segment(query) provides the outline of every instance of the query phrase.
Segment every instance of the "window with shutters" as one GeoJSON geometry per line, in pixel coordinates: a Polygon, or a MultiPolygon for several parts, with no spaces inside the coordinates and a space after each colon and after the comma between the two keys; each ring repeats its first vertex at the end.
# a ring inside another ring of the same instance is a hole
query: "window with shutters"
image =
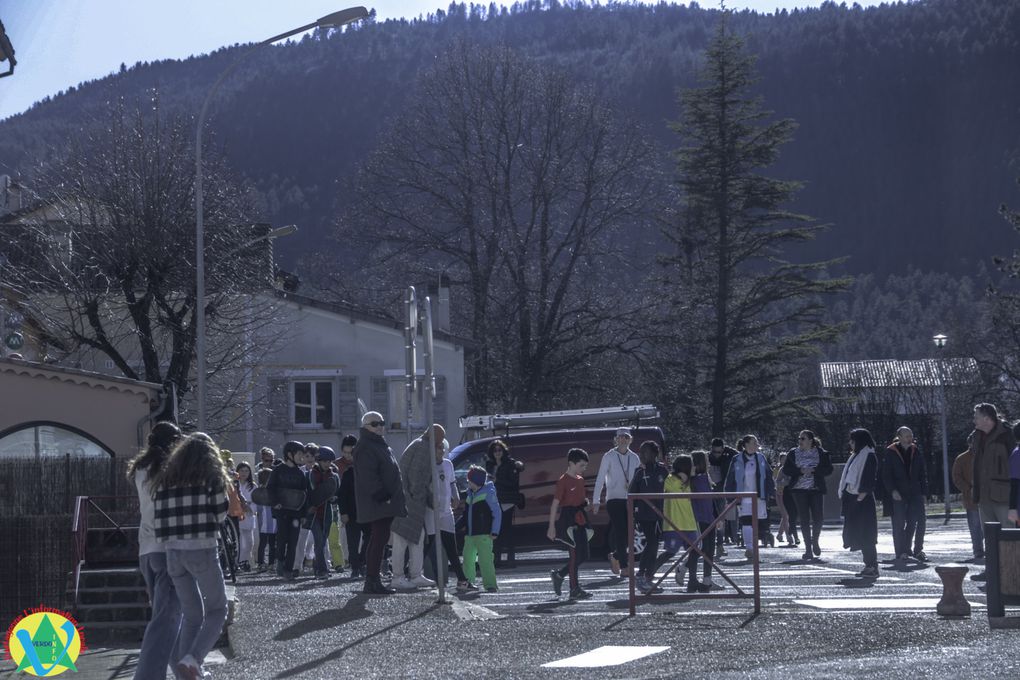
{"type": "Polygon", "coordinates": [[[337,379],[338,415],[338,428],[343,429],[357,429],[360,425],[360,414],[358,405],[357,376],[345,376],[337,379]]]}
{"type": "Polygon", "coordinates": [[[292,424],[296,427],[332,429],[333,425],[334,386],[333,380],[317,381],[313,380],[297,380],[292,382],[291,403],[292,424]]]}

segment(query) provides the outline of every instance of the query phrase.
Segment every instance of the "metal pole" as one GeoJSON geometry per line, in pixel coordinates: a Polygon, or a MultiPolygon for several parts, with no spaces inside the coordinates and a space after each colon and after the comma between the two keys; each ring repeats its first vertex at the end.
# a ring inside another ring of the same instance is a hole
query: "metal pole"
{"type": "Polygon", "coordinates": [[[409,286],[406,292],[405,301],[405,394],[406,415],[405,430],[410,434],[410,425],[412,417],[416,378],[416,340],[418,321],[418,308],[414,286],[409,286]]]}
{"type": "MultiPolygon", "coordinates": [[[[434,457],[436,448],[434,422],[434,404],[435,392],[434,369],[434,355],[432,326],[431,299],[427,295],[424,300],[423,317],[423,328],[424,388],[424,401],[425,419],[428,427],[430,451],[434,457]]],[[[433,473],[433,514],[436,533],[434,542],[436,567],[435,572],[438,594],[438,604],[445,604],[445,579],[443,575],[444,557],[441,536],[440,482],[438,472],[438,467],[435,463],[432,467],[433,473]]]]}
{"type": "Polygon", "coordinates": [[[227,76],[246,58],[258,49],[262,47],[314,28],[341,25],[367,16],[367,11],[361,6],[333,14],[311,23],[261,41],[237,57],[220,75],[206,96],[197,121],[195,158],[196,162],[195,189],[196,230],[196,317],[195,330],[197,401],[197,415],[198,429],[203,432],[206,428],[206,355],[204,235],[202,155],[202,135],[204,123],[210,102],[227,76]]]}
{"type": "MultiPolygon", "coordinates": [[[[628,588],[629,600],[629,616],[636,616],[636,588],[634,544],[635,533],[634,522],[634,500],[628,493],[627,504],[628,557],[628,562],[630,569],[628,588]]],[[[582,530],[587,530],[587,527],[582,527],[582,530]]],[[[646,550],[648,545],[646,541],[646,550]]]]}
{"type": "Polygon", "coordinates": [[[947,439],[947,407],[945,394],[944,377],[944,373],[941,369],[943,363],[940,350],[940,369],[939,373],[940,379],[941,413],[942,449],[945,514],[944,524],[948,525],[950,518],[950,498],[948,444],[947,439]]]}

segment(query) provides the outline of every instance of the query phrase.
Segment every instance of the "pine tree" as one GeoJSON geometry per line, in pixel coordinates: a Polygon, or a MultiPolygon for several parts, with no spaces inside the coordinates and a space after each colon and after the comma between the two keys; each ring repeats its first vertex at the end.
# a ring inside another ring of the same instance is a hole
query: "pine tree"
{"type": "Polygon", "coordinates": [[[800,187],[798,182],[776,179],[764,174],[790,139],[796,123],[788,119],[774,120],[751,90],[755,81],[754,58],[745,52],[742,40],[728,30],[726,13],[706,51],[698,87],[684,91],[680,96],[681,118],[671,126],[683,141],[676,153],[680,205],[665,232],[677,250],[663,260],[669,270],[674,325],[685,337],[674,358],[673,400],[692,414],[711,414],[712,434],[733,433],[751,426],[762,427],[781,415],[806,411],[810,396],[783,393],[783,383],[821,343],[834,339],[841,329],[821,320],[824,294],[845,290],[849,280],[827,278],[826,270],[833,262],[792,263],[784,258],[787,247],[813,238],[824,227],[785,208],[800,187]]]}

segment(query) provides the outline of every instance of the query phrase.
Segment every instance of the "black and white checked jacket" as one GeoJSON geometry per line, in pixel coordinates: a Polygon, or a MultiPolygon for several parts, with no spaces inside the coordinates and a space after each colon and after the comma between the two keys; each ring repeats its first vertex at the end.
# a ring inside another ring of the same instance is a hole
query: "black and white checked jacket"
{"type": "Polygon", "coordinates": [[[218,537],[220,525],[226,517],[228,506],[228,500],[222,484],[218,479],[205,486],[166,488],[158,490],[154,502],[155,510],[154,515],[156,539],[160,542],[165,542],[171,539],[194,539],[218,537]]]}

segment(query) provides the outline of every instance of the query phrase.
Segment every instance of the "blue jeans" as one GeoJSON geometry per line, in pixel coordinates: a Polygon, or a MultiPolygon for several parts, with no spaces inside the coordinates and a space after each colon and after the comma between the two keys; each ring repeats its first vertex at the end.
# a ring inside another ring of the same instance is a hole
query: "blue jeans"
{"type": "Polygon", "coordinates": [[[973,554],[975,558],[984,558],[984,541],[983,528],[979,510],[975,508],[966,510],[967,521],[972,543],[973,554]]]}
{"type": "Polygon", "coordinates": [[[221,633],[227,616],[227,604],[223,574],[221,570],[216,548],[205,548],[190,550],[167,548],[167,569],[178,595],[183,616],[183,621],[178,642],[181,657],[191,654],[200,665],[213,648],[221,633]]]}
{"type": "Polygon", "coordinates": [[[892,527],[894,546],[896,557],[919,552],[923,550],[924,539],[926,528],[925,497],[920,495],[914,495],[898,501],[893,499],[892,522],[892,527]],[[913,541],[913,549],[910,548],[913,541]]]}
{"type": "Polygon", "coordinates": [[[328,568],[325,557],[327,543],[332,522],[325,523],[323,518],[313,517],[311,523],[311,529],[314,553],[314,571],[316,576],[328,575],[328,568]]]}
{"type": "Polygon", "coordinates": [[[146,627],[134,677],[140,680],[146,680],[150,678],[164,678],[170,661],[176,663],[180,657],[178,646],[181,623],[181,608],[173,583],[167,571],[167,558],[164,552],[153,552],[139,556],[139,567],[146,584],[152,611],[151,618],[146,627]]]}

